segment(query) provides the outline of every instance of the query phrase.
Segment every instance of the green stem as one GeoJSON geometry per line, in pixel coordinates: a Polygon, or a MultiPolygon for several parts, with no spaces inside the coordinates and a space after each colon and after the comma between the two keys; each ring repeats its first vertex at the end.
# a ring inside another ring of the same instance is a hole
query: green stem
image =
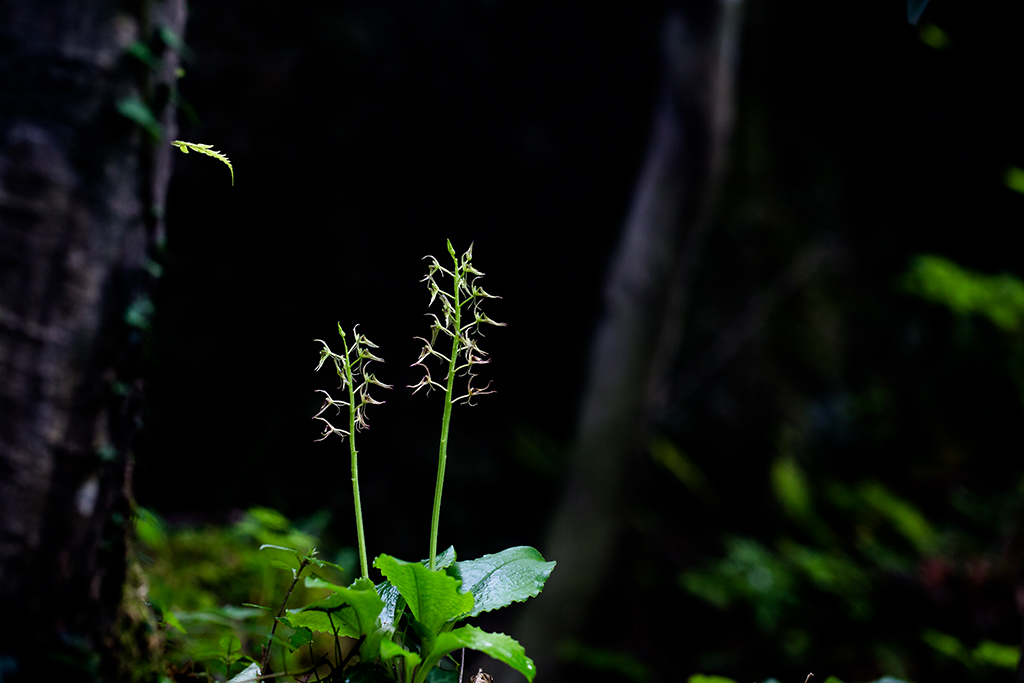
{"type": "Polygon", "coordinates": [[[452,408],[452,396],[461,339],[461,306],[459,298],[461,277],[458,261],[456,260],[453,279],[454,283],[454,299],[453,304],[454,314],[454,333],[448,373],[439,450],[439,457],[431,524],[429,566],[430,570],[436,570],[436,555],[440,508],[445,470],[450,421],[452,408]]]}
{"type": "Polygon", "coordinates": [[[345,371],[349,397],[349,439],[351,459],[351,475],[356,522],[357,538],[359,549],[362,578],[368,578],[369,572],[362,516],[358,478],[358,466],[357,451],[355,443],[356,427],[356,414],[357,410],[353,376],[346,337],[339,325],[343,343],[345,361],[343,365],[345,371]]]}

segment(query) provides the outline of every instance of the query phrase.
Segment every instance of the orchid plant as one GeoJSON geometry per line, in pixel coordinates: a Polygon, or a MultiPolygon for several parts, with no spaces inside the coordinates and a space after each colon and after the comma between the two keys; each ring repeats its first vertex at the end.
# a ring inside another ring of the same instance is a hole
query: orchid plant
{"type": "Polygon", "coordinates": [[[279,676],[268,671],[271,648],[278,645],[290,651],[309,648],[310,662],[307,668],[290,674],[328,680],[418,683],[462,680],[461,664],[455,663],[451,653],[467,648],[486,653],[533,680],[536,668],[517,641],[502,633],[489,633],[464,622],[486,612],[538,595],[555,565],[530,546],[514,547],[476,559],[459,561],[453,546],[437,553],[439,520],[453,407],[491,393],[490,384],[480,386],[478,371],[490,358],[478,343],[486,326],[504,326],[483,313],[484,302],[495,298],[479,285],[484,274],[473,265],[472,246],[459,256],[449,241],[446,247],[453,263],[447,267],[430,255],[425,282],[430,296],[430,331],[413,366],[423,370],[423,378],[410,389],[443,392],[443,407],[436,481],[427,558],[410,563],[382,553],[371,562],[385,580],[376,584],[371,580],[359,492],[357,434],[368,427],[367,407],[384,403],[371,396],[371,390],[390,389],[369,370],[371,363],[381,363],[377,346],[355,327],[349,336],[339,323],[340,352],[336,352],[322,339],[317,371],[330,361],[340,381],[338,399],[323,389],[324,402],[314,419],[323,424],[320,441],[335,436],[348,441],[361,576],[345,587],[312,574],[303,576],[307,569],[330,565],[310,552],[279,546],[262,546],[294,555],[293,581],[280,608],[274,611],[274,624],[262,657],[233,679],[233,683],[279,676]],[[301,577],[307,587],[328,589],[330,595],[302,608],[287,610],[288,597],[301,577]],[[318,659],[312,653],[314,632],[333,636],[333,652],[318,659]],[[430,361],[439,361],[445,375],[435,381],[430,361]],[[286,639],[276,635],[279,624],[292,632],[286,639]],[[343,415],[348,419],[339,427],[335,421],[343,415]],[[324,678],[320,674],[326,666],[331,672],[324,678]]]}

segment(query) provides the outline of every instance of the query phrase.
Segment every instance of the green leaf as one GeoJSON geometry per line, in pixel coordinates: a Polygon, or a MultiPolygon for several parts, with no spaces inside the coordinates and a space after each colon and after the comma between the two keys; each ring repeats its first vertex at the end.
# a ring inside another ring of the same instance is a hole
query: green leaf
{"type": "Polygon", "coordinates": [[[333,633],[334,628],[338,630],[339,635],[353,637],[370,634],[377,629],[377,620],[384,608],[384,604],[378,595],[372,583],[366,579],[359,578],[348,588],[337,586],[319,578],[306,577],[305,584],[307,588],[324,588],[334,591],[332,595],[303,608],[299,612],[288,616],[287,621],[292,628],[304,627],[321,633],[333,633]]]}
{"type": "Polygon", "coordinates": [[[225,662],[229,666],[234,663],[243,658],[241,651],[241,642],[233,633],[229,633],[220,638],[218,644],[219,651],[214,656],[221,661],[225,662]]]}
{"type": "Polygon", "coordinates": [[[269,549],[273,549],[282,550],[294,553],[297,555],[301,555],[298,550],[278,545],[270,544],[265,543],[260,546],[258,550],[269,549]]]}
{"type": "Polygon", "coordinates": [[[1024,193],[1024,170],[1017,167],[1010,167],[1007,172],[1005,179],[1006,185],[1011,189],[1017,192],[1024,193]]]}
{"type": "Polygon", "coordinates": [[[955,659],[969,666],[973,663],[970,652],[964,644],[954,636],[936,631],[932,629],[927,629],[922,635],[922,640],[935,649],[950,658],[955,659]]]}
{"type": "Polygon", "coordinates": [[[343,574],[347,573],[346,569],[338,564],[329,561],[316,558],[310,558],[311,563],[316,566],[320,568],[326,567],[330,567],[334,569],[343,574]]]}
{"type": "Polygon", "coordinates": [[[304,627],[300,627],[290,636],[287,642],[289,649],[293,651],[304,646],[312,641],[313,635],[310,629],[304,627]]]}
{"type": "MultiPolygon", "coordinates": [[[[406,606],[406,602],[396,587],[389,581],[385,581],[377,585],[377,591],[386,606],[381,615],[381,626],[390,627],[399,620],[406,606]]],[[[450,546],[441,554],[436,557],[436,565],[440,569],[449,567],[456,559],[454,547],[450,546]]],[[[430,560],[424,559],[420,563],[427,567],[430,560]]]]}
{"type": "Polygon", "coordinates": [[[890,521],[896,530],[901,534],[923,555],[933,554],[938,551],[939,537],[923,514],[909,502],[897,496],[879,482],[867,482],[860,487],[860,492],[865,502],[890,521]]]}
{"type": "Polygon", "coordinates": [[[689,678],[687,683],[736,683],[733,680],[725,677],[715,675],[693,674],[689,678]]]}
{"type": "Polygon", "coordinates": [[[391,640],[383,640],[380,645],[380,656],[382,660],[390,660],[400,656],[404,658],[407,670],[411,670],[420,664],[422,660],[419,654],[407,650],[391,640]]]}
{"type": "Polygon", "coordinates": [[[448,632],[425,638],[424,645],[427,649],[421,669],[417,674],[417,683],[422,683],[429,669],[438,663],[445,655],[464,647],[485,653],[522,673],[531,682],[537,672],[534,663],[526,655],[522,646],[512,638],[502,633],[489,633],[473,626],[464,626],[448,632]]]}
{"type": "Polygon", "coordinates": [[[556,563],[544,561],[543,556],[532,547],[520,546],[507,549],[495,554],[486,555],[478,559],[455,563],[447,572],[461,582],[462,590],[471,593],[475,600],[472,610],[466,617],[473,617],[483,612],[502,608],[514,602],[521,602],[539,594],[556,563]]]}
{"type": "Polygon", "coordinates": [[[138,507],[136,510],[136,537],[151,548],[156,549],[164,549],[167,545],[167,533],[160,518],[156,516],[153,512],[146,508],[138,507]]]}
{"type": "Polygon", "coordinates": [[[424,683],[458,683],[459,679],[459,672],[456,670],[446,670],[436,667],[432,667],[428,672],[424,683]]]}
{"type": "Polygon", "coordinates": [[[162,127],[155,117],[150,109],[136,94],[117,101],[116,108],[120,114],[147,130],[154,139],[160,139],[164,136],[162,127]]]}
{"type": "MultiPolygon", "coordinates": [[[[435,558],[435,565],[436,569],[444,569],[451,565],[457,558],[455,550],[453,546],[450,546],[435,558]]],[[[425,559],[420,562],[425,566],[429,566],[429,559],[425,559]]]]}
{"type": "Polygon", "coordinates": [[[187,632],[178,619],[171,611],[161,611],[161,615],[165,624],[178,630],[183,634],[186,634],[187,632]]]}
{"type": "Polygon", "coordinates": [[[442,571],[432,571],[420,562],[405,562],[383,554],[375,559],[373,564],[398,590],[409,606],[416,620],[420,622],[432,632],[437,632],[449,621],[472,610],[474,603],[473,594],[460,592],[459,587],[461,582],[442,571]]]}
{"type": "Polygon", "coordinates": [[[166,26],[159,27],[159,34],[164,43],[183,57],[187,61],[194,61],[196,58],[195,54],[179,35],[166,26]]]}
{"type": "Polygon", "coordinates": [[[126,52],[138,59],[148,67],[155,70],[160,66],[160,61],[153,53],[148,46],[143,43],[136,41],[125,48],[126,52]]]}
{"type": "Polygon", "coordinates": [[[233,167],[227,156],[220,152],[212,149],[212,145],[207,144],[193,143],[179,140],[175,140],[171,144],[179,148],[183,153],[187,154],[190,150],[196,152],[212,157],[219,160],[228,166],[231,174],[231,184],[234,185],[234,178],[233,167]]]}
{"type": "Polygon", "coordinates": [[[1006,645],[987,640],[981,642],[972,652],[973,657],[976,662],[989,665],[1012,670],[1017,669],[1020,652],[1019,647],[1015,645],[1006,645]]]}
{"type": "Polygon", "coordinates": [[[918,255],[913,261],[910,268],[903,278],[903,286],[909,292],[930,301],[944,305],[959,314],[979,314],[985,316],[995,325],[1005,332],[1018,332],[1024,325],[1024,282],[1010,274],[986,275],[968,270],[945,258],[932,255],[918,255]]]}

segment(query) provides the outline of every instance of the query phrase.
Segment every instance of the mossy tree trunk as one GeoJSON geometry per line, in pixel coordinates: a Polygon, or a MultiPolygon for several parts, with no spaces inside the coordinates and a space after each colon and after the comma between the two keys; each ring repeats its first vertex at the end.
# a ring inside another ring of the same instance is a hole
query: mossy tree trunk
{"type": "Polygon", "coordinates": [[[137,659],[147,659],[145,641],[132,643],[122,611],[126,568],[126,532],[130,519],[130,443],[137,425],[141,382],[138,370],[154,269],[151,260],[162,233],[162,207],[169,177],[173,113],[170,102],[179,57],[168,45],[184,34],[184,1],[120,3],[110,0],[8,0],[0,6],[0,482],[0,664],[4,680],[112,680],[137,677],[137,659]]]}

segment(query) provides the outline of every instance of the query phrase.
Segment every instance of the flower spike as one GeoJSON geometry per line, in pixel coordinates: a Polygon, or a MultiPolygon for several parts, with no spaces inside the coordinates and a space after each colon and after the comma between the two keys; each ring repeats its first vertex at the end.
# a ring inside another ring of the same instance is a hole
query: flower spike
{"type": "Polygon", "coordinates": [[[481,309],[482,300],[498,298],[487,293],[477,282],[485,274],[472,264],[473,244],[459,257],[449,239],[446,246],[454,266],[451,271],[443,268],[433,256],[428,256],[427,275],[420,281],[425,283],[430,297],[428,309],[438,300],[441,309],[440,314],[427,312],[432,321],[430,341],[417,337],[423,344],[419,357],[412,365],[422,368],[424,377],[416,384],[410,386],[414,394],[423,388],[428,395],[431,389],[436,388],[444,391],[445,399],[431,530],[429,568],[435,569],[438,523],[452,405],[461,402],[472,405],[474,397],[491,393],[490,384],[481,389],[474,387],[475,367],[489,362],[488,355],[477,345],[477,337],[482,336],[481,325],[505,326],[487,317],[481,309]],[[433,380],[427,362],[430,357],[436,357],[448,366],[444,384],[433,380]],[[451,349],[447,355],[435,349],[441,332],[451,340],[451,349]],[[466,393],[456,398],[453,389],[457,376],[466,379],[466,393]],[[450,279],[450,286],[442,287],[438,282],[444,275],[450,279]]]}

